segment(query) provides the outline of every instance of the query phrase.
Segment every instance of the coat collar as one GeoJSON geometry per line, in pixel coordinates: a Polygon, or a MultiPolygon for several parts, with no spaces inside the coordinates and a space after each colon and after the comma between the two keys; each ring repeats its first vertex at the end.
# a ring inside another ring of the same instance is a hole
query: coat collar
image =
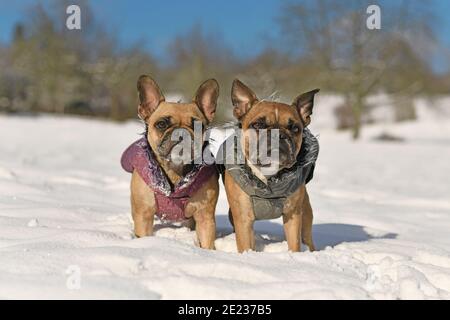
{"type": "MultiPolygon", "coordinates": [[[[306,127],[303,131],[303,140],[301,149],[297,157],[297,161],[291,168],[283,169],[273,176],[269,177],[264,181],[257,177],[247,164],[230,164],[224,163],[225,168],[248,194],[252,194],[261,197],[271,197],[286,196],[298,189],[299,185],[309,182],[312,178],[312,176],[319,151],[319,144],[317,139],[306,127]]],[[[239,141],[233,145],[235,146],[235,153],[240,145],[239,141]]],[[[228,139],[234,139],[234,135],[228,139]]]]}

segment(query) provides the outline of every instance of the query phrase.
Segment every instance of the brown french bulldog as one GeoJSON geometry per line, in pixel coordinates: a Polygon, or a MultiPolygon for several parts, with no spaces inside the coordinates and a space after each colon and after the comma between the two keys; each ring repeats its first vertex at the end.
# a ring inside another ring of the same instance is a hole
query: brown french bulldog
{"type": "MultiPolygon", "coordinates": [[[[253,175],[262,183],[266,183],[272,176],[265,176],[262,172],[264,165],[257,163],[253,163],[249,161],[248,135],[249,129],[259,130],[266,129],[268,133],[272,129],[279,129],[279,160],[274,177],[298,167],[299,153],[302,148],[304,129],[310,124],[314,101],[314,97],[318,89],[299,95],[291,105],[270,101],[260,101],[252,90],[237,79],[233,82],[232,91],[232,101],[234,108],[234,115],[240,123],[242,138],[240,143],[248,170],[253,175]]],[[[255,219],[267,219],[258,217],[258,204],[244,187],[248,187],[248,183],[239,184],[240,176],[236,176],[236,170],[225,169],[224,182],[230,209],[230,221],[233,225],[236,233],[237,248],[239,252],[255,249],[253,226],[255,219]]],[[[298,188],[290,191],[282,200],[279,212],[283,220],[285,234],[289,250],[294,252],[301,251],[301,241],[309,247],[310,251],[315,250],[312,235],[313,214],[305,184],[304,179],[299,184],[298,188]]],[[[293,171],[294,180],[300,176],[299,171],[293,171]]],[[[272,201],[270,194],[266,199],[256,199],[263,201],[272,201]]],[[[295,184],[293,180],[288,188],[295,184]]]]}
{"type": "MultiPolygon", "coordinates": [[[[170,154],[172,149],[177,143],[171,139],[171,135],[175,129],[183,129],[190,134],[192,143],[194,139],[194,121],[201,121],[203,131],[213,119],[215,114],[219,89],[217,81],[213,79],[205,81],[198,89],[191,103],[178,103],[166,102],[163,94],[157,84],[151,77],[144,75],[139,78],[137,85],[140,101],[137,112],[148,128],[146,138],[153,154],[158,164],[168,179],[172,187],[178,185],[190,172],[192,165],[185,163],[181,165],[172,160],[170,154]]],[[[216,171],[208,171],[207,175],[201,182],[201,186],[196,186],[195,191],[188,199],[187,203],[181,202],[184,206],[184,215],[191,228],[195,227],[199,246],[203,248],[214,249],[215,233],[215,209],[219,193],[218,176],[216,171]]],[[[158,213],[157,195],[136,170],[132,173],[131,188],[131,202],[135,233],[137,237],[151,236],[153,232],[154,215],[158,213]]]]}

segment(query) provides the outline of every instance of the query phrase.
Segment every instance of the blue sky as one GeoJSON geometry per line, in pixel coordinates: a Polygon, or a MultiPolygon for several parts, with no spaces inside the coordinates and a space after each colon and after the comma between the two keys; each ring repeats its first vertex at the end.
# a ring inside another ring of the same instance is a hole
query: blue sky
{"type": "MultiPolygon", "coordinates": [[[[139,40],[144,40],[151,51],[161,54],[167,45],[174,36],[184,33],[191,29],[193,25],[201,25],[206,32],[220,35],[225,42],[244,55],[252,55],[259,52],[264,46],[265,39],[276,31],[275,19],[283,2],[278,0],[255,0],[243,1],[195,0],[191,1],[175,0],[164,1],[158,0],[92,0],[90,2],[96,18],[104,24],[118,36],[123,45],[132,44],[139,40]]],[[[10,40],[12,26],[18,21],[23,20],[27,8],[38,1],[34,0],[18,0],[13,2],[6,0],[0,0],[0,41],[4,43],[10,40]]],[[[48,0],[41,0],[42,3],[48,3],[48,0]]]]}
{"type": "MultiPolygon", "coordinates": [[[[144,40],[149,50],[161,57],[168,42],[175,36],[188,30],[195,24],[201,25],[205,30],[214,34],[219,34],[227,44],[232,46],[234,51],[245,57],[255,55],[263,49],[268,37],[276,35],[278,29],[275,20],[284,1],[276,0],[177,0],[92,0],[91,4],[96,18],[116,34],[124,46],[135,43],[139,40],[144,40]]],[[[4,43],[10,40],[12,26],[19,21],[23,21],[27,7],[39,0],[0,0],[0,41],[4,43]]],[[[450,48],[450,0],[434,0],[438,14],[442,15],[440,21],[439,35],[450,48]]],[[[45,3],[51,0],[40,0],[45,3]]]]}

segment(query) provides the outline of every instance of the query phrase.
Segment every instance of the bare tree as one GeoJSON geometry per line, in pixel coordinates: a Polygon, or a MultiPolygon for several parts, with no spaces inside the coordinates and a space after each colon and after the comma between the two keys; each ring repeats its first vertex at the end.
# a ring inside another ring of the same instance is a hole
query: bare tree
{"type": "Polygon", "coordinates": [[[29,13],[13,31],[13,42],[0,47],[0,110],[87,114],[121,120],[136,116],[136,80],[141,73],[152,73],[166,90],[180,94],[188,100],[201,82],[213,76],[221,83],[220,107],[216,120],[229,120],[229,93],[233,77],[240,77],[257,89],[261,96],[268,97],[275,93],[281,96],[290,95],[319,86],[342,94],[346,99],[344,115],[356,139],[360,134],[361,126],[369,113],[368,96],[382,90],[393,95],[396,108],[395,114],[399,120],[415,118],[411,97],[418,93],[427,92],[434,94],[448,91],[448,75],[435,76],[429,62],[435,39],[430,19],[425,19],[431,0],[423,3],[415,0],[382,1],[382,29],[370,31],[366,27],[366,9],[370,2],[365,0],[306,0],[285,6],[280,17],[282,40],[266,38],[265,50],[253,57],[242,58],[230,48],[219,33],[206,32],[198,25],[174,38],[169,44],[165,61],[155,60],[142,41],[127,49],[123,48],[113,32],[96,20],[87,0],[77,0],[82,10],[82,32],[67,30],[64,23],[67,16],[64,9],[73,2],[69,0],[54,0],[32,6],[29,13]]]}
{"type": "Polygon", "coordinates": [[[41,111],[59,113],[72,113],[98,115],[120,120],[135,116],[137,104],[135,82],[142,72],[156,72],[156,65],[150,54],[137,45],[125,50],[119,49],[117,39],[94,21],[87,1],[78,1],[83,13],[83,32],[67,30],[65,26],[65,9],[70,1],[52,1],[50,5],[37,4],[30,8],[26,22],[17,24],[11,45],[3,52],[7,66],[6,71],[0,79],[0,92],[1,104],[18,111],[41,111]]]}
{"type": "MultiPolygon", "coordinates": [[[[219,100],[219,104],[225,104],[229,103],[229,95],[232,78],[238,68],[239,64],[232,51],[226,44],[221,35],[216,33],[208,33],[204,31],[200,25],[194,25],[189,31],[174,38],[169,44],[167,49],[170,65],[166,68],[165,73],[169,75],[165,80],[168,89],[174,92],[182,94],[185,99],[190,99],[194,93],[199,84],[209,78],[214,78],[218,80],[221,85],[219,100]]],[[[225,119],[228,108],[218,108],[218,113],[215,120],[225,119]]]]}
{"type": "MultiPolygon", "coordinates": [[[[297,4],[290,4],[286,6],[280,19],[283,34],[293,50],[315,70],[314,78],[319,84],[344,94],[347,106],[351,112],[352,118],[352,134],[354,139],[359,139],[362,122],[362,118],[367,109],[367,97],[378,89],[382,88],[389,72],[406,61],[401,60],[406,56],[412,58],[407,61],[419,62],[419,68],[425,66],[414,52],[408,38],[408,31],[419,22],[427,21],[416,12],[425,12],[416,9],[420,2],[405,1],[394,4],[383,2],[382,9],[382,30],[369,30],[366,26],[367,16],[366,11],[371,2],[354,0],[344,1],[321,0],[307,1],[297,4]]],[[[410,87],[417,87],[417,82],[419,78],[415,72],[414,77],[405,78],[398,90],[405,90],[410,87]]]]}

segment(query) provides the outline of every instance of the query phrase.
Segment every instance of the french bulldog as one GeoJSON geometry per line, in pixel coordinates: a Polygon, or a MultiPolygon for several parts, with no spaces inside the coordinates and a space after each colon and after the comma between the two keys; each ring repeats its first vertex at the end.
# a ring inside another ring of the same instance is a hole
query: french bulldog
{"type": "Polygon", "coordinates": [[[137,86],[139,97],[138,115],[145,123],[147,130],[144,138],[133,145],[124,153],[122,164],[126,170],[132,172],[131,185],[131,204],[135,236],[140,237],[153,235],[154,217],[156,213],[160,218],[171,217],[181,212],[182,220],[193,229],[195,228],[199,246],[208,249],[214,249],[215,233],[215,209],[219,193],[218,174],[214,165],[195,165],[193,155],[190,161],[176,161],[177,154],[172,151],[181,142],[172,137],[176,130],[181,130],[191,137],[191,149],[194,150],[194,122],[202,123],[202,134],[208,125],[214,118],[219,94],[219,87],[217,81],[213,79],[208,80],[201,84],[194,96],[192,102],[186,103],[179,103],[167,102],[157,83],[150,76],[144,75],[138,79],[137,86]]]}
{"type": "Polygon", "coordinates": [[[285,234],[289,250],[293,252],[301,251],[301,242],[307,245],[311,251],[315,250],[312,234],[313,213],[305,184],[311,180],[318,152],[318,142],[306,127],[310,124],[314,103],[314,97],[319,89],[314,90],[300,95],[290,104],[263,100],[259,100],[253,91],[237,79],[233,82],[231,95],[234,117],[238,120],[241,137],[239,145],[245,159],[245,164],[238,166],[226,166],[223,178],[230,209],[229,216],[235,231],[238,252],[255,250],[255,243],[253,227],[255,220],[277,218],[282,215],[285,234]],[[256,132],[258,136],[262,130],[269,134],[274,128],[278,130],[279,157],[276,163],[261,163],[257,161],[251,161],[251,152],[249,148],[250,132],[256,132]],[[275,171],[267,174],[267,166],[277,167],[275,171]]]}

